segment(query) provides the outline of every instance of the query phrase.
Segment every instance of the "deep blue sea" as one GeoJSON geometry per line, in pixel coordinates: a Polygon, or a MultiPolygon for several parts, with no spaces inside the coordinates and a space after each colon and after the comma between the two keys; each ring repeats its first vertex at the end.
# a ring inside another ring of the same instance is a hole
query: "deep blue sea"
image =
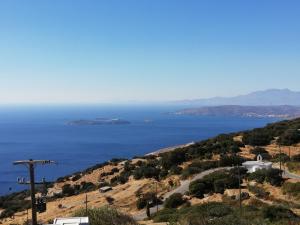
{"type": "Polygon", "coordinates": [[[12,161],[32,158],[37,159],[49,159],[57,161],[57,165],[37,166],[36,171],[36,179],[39,180],[43,177],[50,181],[62,176],[75,172],[112,158],[121,157],[129,158],[137,155],[141,155],[162,148],[204,139],[220,134],[263,126],[275,119],[235,118],[184,116],[172,115],[167,112],[176,111],[177,107],[163,106],[86,106],[32,106],[28,107],[22,106],[0,106],[0,196],[27,188],[16,183],[17,177],[28,177],[28,172],[25,166],[13,166],[12,161]],[[100,118],[118,118],[130,121],[130,124],[124,125],[70,126],[67,122],[80,119],[93,119],[100,118]]]}

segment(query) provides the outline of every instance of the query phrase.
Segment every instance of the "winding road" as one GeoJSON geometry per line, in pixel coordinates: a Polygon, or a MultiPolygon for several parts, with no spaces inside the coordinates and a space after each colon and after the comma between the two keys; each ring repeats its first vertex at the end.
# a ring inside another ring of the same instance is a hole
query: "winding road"
{"type": "MultiPolygon", "coordinates": [[[[219,167],[221,168],[216,168],[204,171],[201,173],[200,173],[193,177],[193,178],[194,179],[181,181],[181,184],[173,190],[165,194],[163,197],[164,200],[171,196],[172,194],[177,193],[185,194],[189,189],[189,187],[190,183],[196,180],[201,179],[205,176],[217,171],[222,170],[228,170],[232,168],[233,167],[219,167]]],[[[147,218],[146,211],[144,211],[140,213],[133,216],[133,217],[136,221],[140,221],[146,218],[147,218]]],[[[157,209],[160,210],[163,208],[163,205],[158,205],[158,207],[156,206],[150,208],[150,214],[156,213],[157,209]]]]}
{"type": "MultiPolygon", "coordinates": [[[[221,168],[216,168],[204,171],[201,173],[200,173],[193,177],[193,178],[194,179],[181,181],[180,185],[173,190],[169,192],[166,193],[163,197],[164,200],[171,196],[172,194],[177,193],[185,194],[189,189],[189,187],[190,183],[196,180],[201,179],[205,176],[210,174],[216,171],[223,170],[228,170],[232,168],[233,167],[219,167],[221,168]]],[[[285,178],[294,179],[300,179],[300,175],[293,174],[286,170],[283,171],[283,175],[285,178]]],[[[147,218],[146,211],[144,211],[140,213],[133,216],[134,219],[138,221],[140,221],[146,218],[147,218]]],[[[159,205],[150,208],[150,214],[152,214],[159,210],[163,209],[163,205],[159,205]]]]}

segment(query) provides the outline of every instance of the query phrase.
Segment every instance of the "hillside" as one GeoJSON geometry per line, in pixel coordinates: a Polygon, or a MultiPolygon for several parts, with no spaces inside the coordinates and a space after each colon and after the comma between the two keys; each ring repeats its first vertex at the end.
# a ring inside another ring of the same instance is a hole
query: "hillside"
{"type": "Polygon", "coordinates": [[[264,106],[285,105],[289,105],[300,106],[300,92],[292,91],[288,89],[268,89],[270,90],[259,91],[250,93],[245,95],[241,95],[232,97],[217,97],[204,99],[200,99],[186,100],[178,101],[175,103],[195,106],[207,106],[230,105],[254,106],[264,106]]]}
{"type": "Polygon", "coordinates": [[[222,106],[213,106],[209,107],[191,108],[184,109],[178,111],[174,113],[177,115],[185,115],[208,116],[224,116],[244,117],[267,118],[275,118],[288,119],[300,117],[300,106],[289,106],[285,105],[281,106],[250,106],[228,105],[222,106]]]}
{"type": "MultiPolygon", "coordinates": [[[[238,217],[245,225],[248,218],[255,217],[253,224],[298,224],[300,217],[300,175],[300,146],[300,118],[267,125],[263,128],[229,134],[222,134],[214,138],[183,146],[174,150],[150,155],[129,160],[121,159],[115,159],[108,162],[99,164],[78,173],[60,178],[53,184],[48,186],[47,191],[48,206],[47,211],[38,215],[39,220],[44,223],[56,217],[73,215],[75,211],[83,207],[86,195],[88,196],[88,204],[90,208],[108,205],[130,215],[139,220],[143,220],[146,216],[146,204],[151,204],[151,220],[146,223],[159,222],[163,223],[176,221],[180,224],[195,222],[191,224],[235,224],[238,217]],[[264,159],[274,162],[273,169],[249,174],[241,167],[238,171],[236,166],[247,160],[254,160],[259,153],[264,159]],[[243,195],[242,204],[243,214],[240,218],[239,205],[239,188],[240,184],[243,195]],[[294,175],[290,177],[289,173],[284,173],[282,179],[278,161],[282,161],[282,167],[294,175]],[[111,186],[112,190],[101,194],[98,189],[104,186],[111,186]],[[165,203],[159,207],[160,211],[156,214],[155,202],[165,203]]],[[[26,219],[26,209],[28,205],[28,193],[19,193],[0,198],[1,224],[23,224],[26,219]]]]}

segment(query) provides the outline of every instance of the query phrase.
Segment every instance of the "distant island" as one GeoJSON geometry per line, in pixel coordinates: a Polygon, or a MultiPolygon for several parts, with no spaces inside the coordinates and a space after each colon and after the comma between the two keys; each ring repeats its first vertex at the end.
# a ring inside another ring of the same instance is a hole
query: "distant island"
{"type": "Polygon", "coordinates": [[[229,105],[224,105],[222,106],[213,106],[193,108],[189,108],[177,111],[173,114],[180,115],[186,115],[209,116],[234,116],[245,117],[266,118],[275,118],[290,119],[300,117],[300,106],[289,106],[285,105],[279,106],[251,106],[229,105]]]}
{"type": "Polygon", "coordinates": [[[130,122],[126,120],[124,120],[117,118],[112,119],[102,118],[95,118],[97,119],[88,120],[84,119],[78,120],[76,120],[68,122],[68,125],[121,125],[130,124],[130,122]]]}

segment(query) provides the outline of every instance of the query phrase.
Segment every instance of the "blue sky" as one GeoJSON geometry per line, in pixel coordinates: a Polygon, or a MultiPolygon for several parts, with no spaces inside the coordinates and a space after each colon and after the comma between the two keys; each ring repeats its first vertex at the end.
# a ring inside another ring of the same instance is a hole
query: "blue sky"
{"type": "Polygon", "coordinates": [[[288,88],[299,91],[300,75],[300,2],[291,0],[284,1],[270,0],[235,1],[231,0],[69,0],[20,1],[15,0],[2,0],[0,4],[0,103],[89,103],[139,101],[155,101],[236,95],[269,88],[288,88]]]}

